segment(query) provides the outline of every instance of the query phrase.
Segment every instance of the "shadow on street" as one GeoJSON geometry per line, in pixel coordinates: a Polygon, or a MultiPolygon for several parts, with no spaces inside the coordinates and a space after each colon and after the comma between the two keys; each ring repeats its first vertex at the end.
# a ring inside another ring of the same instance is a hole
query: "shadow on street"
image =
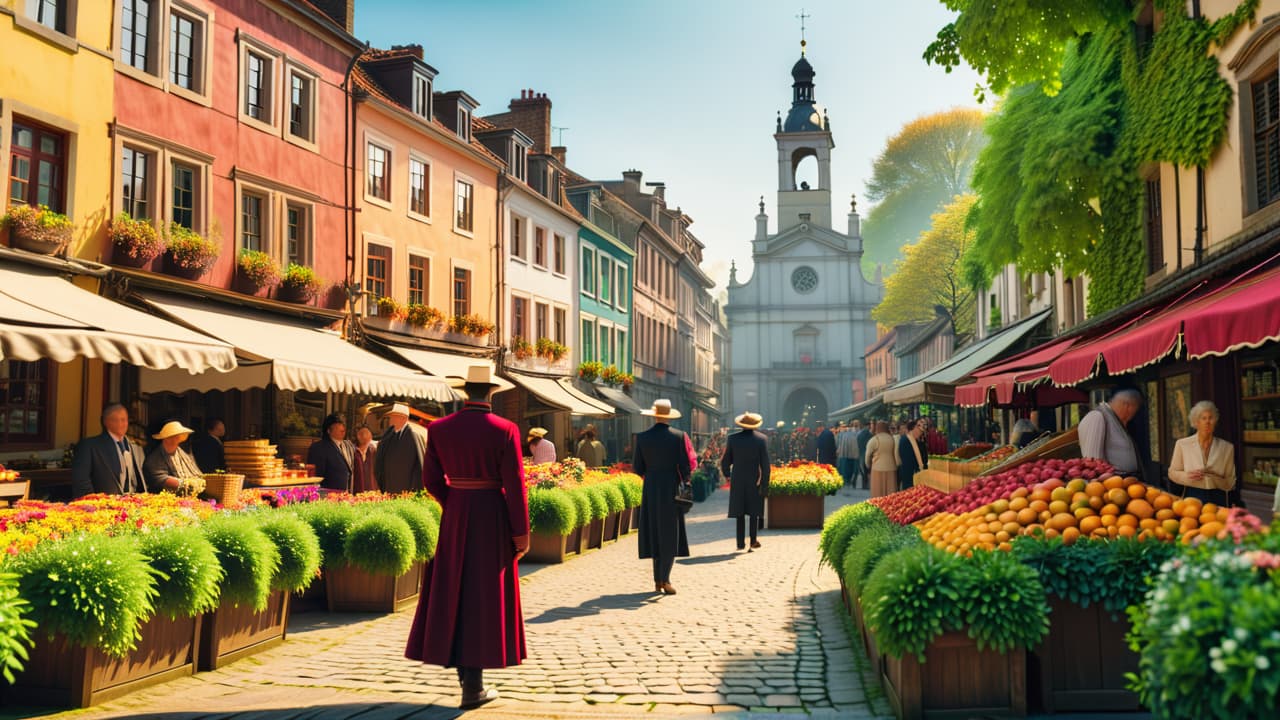
{"type": "Polygon", "coordinates": [[[554,622],[558,620],[596,615],[605,610],[632,610],[656,601],[662,596],[652,591],[637,593],[603,595],[584,602],[575,607],[561,607],[549,609],[535,617],[525,619],[525,624],[538,624],[554,622]]]}

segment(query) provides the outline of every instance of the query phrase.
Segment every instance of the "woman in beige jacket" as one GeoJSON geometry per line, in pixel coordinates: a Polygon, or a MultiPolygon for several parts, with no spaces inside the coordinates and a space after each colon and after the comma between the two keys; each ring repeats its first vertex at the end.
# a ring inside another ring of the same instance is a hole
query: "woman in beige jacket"
{"type": "Polygon", "coordinates": [[[1194,405],[1189,414],[1190,423],[1197,431],[1195,435],[1177,440],[1175,445],[1168,475],[1175,485],[1174,492],[1184,497],[1195,497],[1207,503],[1211,502],[1223,507],[1230,507],[1229,493],[1235,487],[1236,475],[1234,460],[1234,449],[1232,444],[1213,435],[1220,412],[1212,402],[1201,401],[1194,405]]]}
{"type": "Polygon", "coordinates": [[[896,492],[897,487],[897,474],[898,464],[895,458],[896,438],[889,434],[888,422],[878,421],[875,426],[875,434],[868,442],[863,462],[870,471],[872,497],[878,497],[896,492]]]}

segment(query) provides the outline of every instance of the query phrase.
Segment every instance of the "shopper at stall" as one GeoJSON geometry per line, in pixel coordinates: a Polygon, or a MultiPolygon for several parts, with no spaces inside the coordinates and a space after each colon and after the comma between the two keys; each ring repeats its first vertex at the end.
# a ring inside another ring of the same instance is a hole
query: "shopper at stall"
{"type": "Polygon", "coordinates": [[[643,478],[643,493],[638,524],[639,533],[638,544],[640,559],[652,559],[655,590],[671,596],[677,592],[670,582],[670,574],[676,557],[688,557],[689,551],[684,515],[674,501],[680,485],[687,482],[691,476],[689,455],[685,443],[685,433],[670,426],[669,421],[680,418],[682,413],[672,408],[670,400],[660,399],[640,414],[654,419],[651,429],[636,434],[632,464],[634,471],[643,478]]]}
{"type": "Polygon", "coordinates": [[[129,425],[128,410],[118,402],[105,406],[100,418],[103,429],[101,434],[85,438],[76,444],[72,467],[72,497],[76,498],[93,493],[120,494],[145,492],[142,447],[126,435],[129,425]]]}
{"type": "Polygon", "coordinates": [[[356,432],[355,454],[353,464],[353,493],[380,491],[375,470],[377,452],[377,444],[373,441],[371,429],[366,425],[361,425],[356,432]]]}
{"type": "Polygon", "coordinates": [[[920,422],[924,424],[924,445],[927,455],[943,455],[947,453],[949,449],[948,443],[946,437],[938,429],[935,421],[930,418],[922,418],[920,422]]]}
{"type": "Polygon", "coordinates": [[[152,437],[159,442],[147,456],[143,466],[143,474],[148,492],[157,493],[167,490],[182,495],[195,495],[204,490],[203,472],[192,456],[180,446],[194,431],[177,421],[168,421],[152,437]]]}
{"type": "Polygon", "coordinates": [[[1036,426],[1033,420],[1029,418],[1020,418],[1015,423],[1011,431],[1010,440],[1010,444],[1014,445],[1020,448],[1025,447],[1038,437],[1040,431],[1036,426]]]}
{"type": "Polygon", "coordinates": [[[868,465],[864,460],[867,456],[867,446],[873,435],[874,420],[869,420],[866,427],[861,428],[858,432],[856,438],[858,446],[859,456],[856,472],[860,480],[858,486],[862,489],[868,489],[870,486],[870,472],[868,469],[868,465]]]}
{"type": "Polygon", "coordinates": [[[1102,459],[1110,464],[1120,475],[1141,477],[1141,465],[1136,445],[1127,429],[1128,424],[1141,408],[1142,400],[1141,394],[1135,389],[1125,388],[1115,391],[1108,402],[1101,404],[1083,417],[1077,427],[1082,457],[1102,459]]]}
{"type": "Polygon", "coordinates": [[[1190,425],[1197,430],[1194,435],[1176,441],[1168,473],[1169,479],[1174,483],[1173,492],[1184,497],[1195,497],[1206,503],[1214,503],[1222,507],[1232,506],[1230,495],[1236,484],[1236,474],[1233,444],[1215,436],[1214,432],[1219,418],[1219,412],[1215,404],[1209,401],[1200,401],[1193,406],[1189,413],[1190,425]]]}
{"type": "Polygon", "coordinates": [[[354,446],[346,437],[346,425],[344,419],[339,414],[331,414],[325,418],[322,424],[321,437],[310,446],[307,455],[307,463],[314,466],[316,475],[322,478],[321,488],[329,490],[340,491],[350,491],[354,465],[355,453],[354,446]]]}
{"type": "Polygon", "coordinates": [[[877,421],[874,435],[869,439],[863,458],[864,467],[869,470],[871,497],[878,497],[890,494],[896,491],[898,466],[896,448],[897,438],[889,433],[889,424],[885,421],[877,421]]]}
{"type": "Polygon", "coordinates": [[[911,420],[904,423],[905,431],[898,439],[896,460],[898,464],[897,475],[897,490],[907,490],[914,485],[914,477],[917,472],[927,468],[928,455],[922,441],[923,435],[923,427],[919,421],[911,420]]]}
{"type": "Polygon", "coordinates": [[[553,442],[545,438],[548,432],[545,428],[533,427],[528,432],[527,439],[533,464],[551,463],[557,461],[556,450],[553,442]]]}
{"type": "Polygon", "coordinates": [[[462,388],[467,398],[461,410],[433,423],[424,462],[423,483],[443,508],[436,554],[427,569],[404,655],[410,659],[456,669],[462,689],[461,709],[471,709],[498,698],[497,691],[484,686],[483,669],[518,665],[527,657],[520,600],[518,560],[529,550],[529,522],[518,426],[492,412],[490,397],[496,388],[489,365],[469,366],[466,378],[450,378],[450,385],[462,388]]]}
{"type": "Polygon", "coordinates": [[[831,428],[826,427],[825,422],[820,420],[816,424],[818,430],[817,441],[817,462],[835,467],[837,463],[837,450],[835,434],[831,428]]]}
{"type": "Polygon", "coordinates": [[[204,431],[196,434],[190,439],[191,454],[197,465],[206,472],[225,470],[225,450],[223,444],[223,439],[226,433],[225,423],[221,418],[213,417],[206,420],[204,427],[204,431]]]}
{"type": "Polygon", "coordinates": [[[758,541],[758,530],[764,510],[764,496],[767,492],[770,472],[770,463],[766,437],[757,431],[763,421],[762,415],[746,412],[739,416],[734,421],[742,430],[727,437],[725,444],[725,449],[719,463],[721,473],[729,478],[730,488],[728,516],[736,519],[737,550],[746,548],[746,529],[749,524],[750,546],[748,552],[761,547],[758,541]]]}
{"type": "Polygon", "coordinates": [[[597,439],[595,427],[589,423],[582,431],[576,451],[575,456],[583,461],[588,468],[601,467],[605,465],[605,445],[597,439]]]}
{"type": "Polygon", "coordinates": [[[374,464],[374,475],[383,492],[394,493],[413,492],[421,489],[424,460],[429,432],[418,424],[409,422],[410,412],[408,405],[403,403],[395,403],[386,415],[390,425],[379,442],[374,464]]]}
{"type": "Polygon", "coordinates": [[[856,438],[858,421],[854,420],[854,426],[840,424],[836,433],[837,470],[843,481],[844,485],[849,486],[853,481],[857,467],[860,463],[860,456],[856,438]]]}

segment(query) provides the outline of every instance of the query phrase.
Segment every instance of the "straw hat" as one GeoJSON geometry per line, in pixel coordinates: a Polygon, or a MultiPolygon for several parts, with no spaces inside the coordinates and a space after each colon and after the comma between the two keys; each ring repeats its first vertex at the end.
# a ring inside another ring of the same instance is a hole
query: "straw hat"
{"type": "Polygon", "coordinates": [[[734,419],[735,424],[746,429],[757,429],[762,425],[763,419],[761,415],[750,412],[745,412],[734,419]]]}
{"type": "Polygon", "coordinates": [[[407,417],[411,414],[408,406],[403,403],[395,403],[387,414],[390,415],[398,414],[407,417]]]}
{"type": "Polygon", "coordinates": [[[492,368],[488,365],[470,365],[467,369],[467,373],[466,377],[452,376],[447,377],[447,381],[450,387],[459,388],[469,384],[474,384],[495,386],[499,386],[499,383],[495,382],[492,373],[492,368]]]}
{"type": "Polygon", "coordinates": [[[532,427],[528,433],[529,437],[533,437],[542,438],[546,436],[548,432],[545,428],[539,427],[532,427]]]}
{"type": "Polygon", "coordinates": [[[642,410],[640,415],[647,416],[651,416],[657,419],[673,419],[680,418],[682,415],[679,411],[672,408],[670,399],[659,399],[654,401],[653,405],[650,409],[642,410]]]}
{"type": "Polygon", "coordinates": [[[177,421],[170,421],[163,425],[159,432],[151,436],[155,439],[162,440],[178,435],[189,435],[195,432],[177,421]]]}

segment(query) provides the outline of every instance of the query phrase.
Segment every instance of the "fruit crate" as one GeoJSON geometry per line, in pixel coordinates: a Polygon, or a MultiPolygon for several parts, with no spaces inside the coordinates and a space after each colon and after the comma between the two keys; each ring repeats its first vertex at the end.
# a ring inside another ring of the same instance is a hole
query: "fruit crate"
{"type": "Polygon", "coordinates": [[[1072,428],[1059,434],[1040,438],[1034,442],[981,472],[978,476],[985,476],[994,474],[1022,464],[1030,460],[1046,458],[1068,459],[1081,457],[1079,447],[1078,432],[1076,428],[1072,428]]]}

